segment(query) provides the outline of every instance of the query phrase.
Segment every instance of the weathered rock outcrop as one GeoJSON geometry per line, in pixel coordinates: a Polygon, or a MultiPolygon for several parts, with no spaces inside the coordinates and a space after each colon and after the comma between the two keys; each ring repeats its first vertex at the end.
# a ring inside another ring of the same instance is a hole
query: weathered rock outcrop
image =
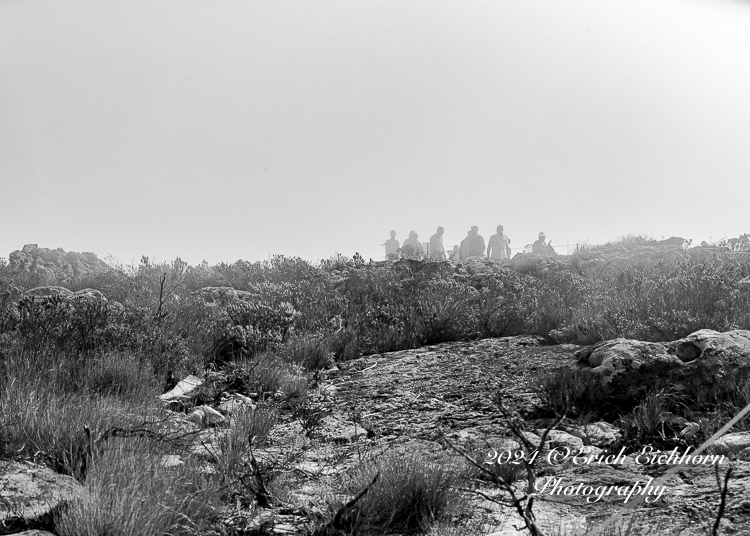
{"type": "Polygon", "coordinates": [[[42,298],[54,296],[60,296],[67,299],[77,299],[93,301],[107,301],[107,298],[98,290],[89,288],[76,291],[72,291],[64,287],[56,286],[41,286],[29,290],[24,293],[25,296],[33,296],[42,298]]]}
{"type": "Polygon", "coordinates": [[[232,303],[240,301],[253,301],[257,297],[254,293],[247,291],[234,289],[233,287],[205,287],[193,292],[193,296],[202,300],[205,304],[214,305],[221,305],[225,306],[232,303]]]}
{"type": "Polygon", "coordinates": [[[581,349],[574,354],[578,365],[598,375],[602,383],[613,388],[616,393],[628,396],[659,386],[671,386],[680,391],[696,395],[709,389],[734,389],[743,378],[750,377],[750,330],[736,330],[723,333],[704,329],[693,333],[682,339],[667,343],[653,343],[621,338],[603,342],[581,349]]]}
{"type": "Polygon", "coordinates": [[[11,462],[3,462],[0,466],[0,525],[3,529],[16,530],[48,528],[52,522],[51,517],[53,512],[67,502],[82,496],[86,491],[74,478],[56,473],[50,469],[29,463],[11,462]]]}
{"type": "Polygon", "coordinates": [[[110,266],[98,258],[94,253],[88,252],[79,253],[75,252],[65,252],[61,247],[53,250],[46,248],[40,248],[35,244],[27,244],[20,250],[13,251],[9,256],[8,265],[11,270],[18,272],[36,273],[45,278],[48,283],[69,281],[74,278],[110,270],[110,266]]]}
{"type": "Polygon", "coordinates": [[[690,255],[682,247],[666,244],[668,245],[641,245],[633,247],[614,247],[610,249],[575,254],[576,260],[583,271],[590,277],[599,277],[625,269],[631,266],[639,266],[649,269],[671,269],[690,260],[690,255]]]}

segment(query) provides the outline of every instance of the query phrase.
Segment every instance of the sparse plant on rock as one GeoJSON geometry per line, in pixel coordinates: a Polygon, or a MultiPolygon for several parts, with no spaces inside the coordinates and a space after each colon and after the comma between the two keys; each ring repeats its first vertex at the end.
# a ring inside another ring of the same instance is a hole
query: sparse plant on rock
{"type": "Polygon", "coordinates": [[[293,405],[293,415],[302,427],[306,437],[311,438],[315,436],[319,431],[327,414],[324,410],[311,402],[308,397],[297,400],[293,405]]]}

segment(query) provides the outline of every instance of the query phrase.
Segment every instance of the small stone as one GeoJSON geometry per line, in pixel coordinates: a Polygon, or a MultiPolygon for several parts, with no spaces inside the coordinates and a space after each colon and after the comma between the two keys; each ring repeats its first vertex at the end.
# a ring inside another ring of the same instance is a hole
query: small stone
{"type": "Polygon", "coordinates": [[[188,421],[202,426],[205,418],[205,413],[200,409],[196,409],[185,419],[188,421]]]}
{"type": "Polygon", "coordinates": [[[713,449],[718,454],[729,454],[738,453],[750,447],[750,432],[736,432],[734,433],[726,434],[713,443],[713,449]]]}
{"type": "Polygon", "coordinates": [[[750,447],[746,447],[746,448],[740,451],[737,456],[738,460],[743,461],[750,461],[750,447]]]}
{"type": "Polygon", "coordinates": [[[615,443],[620,439],[621,433],[617,428],[606,422],[602,421],[586,425],[583,430],[589,443],[595,446],[602,447],[606,447],[615,443]]]}
{"type": "Polygon", "coordinates": [[[556,430],[552,430],[548,433],[547,438],[551,447],[566,448],[570,449],[573,452],[577,452],[584,447],[584,443],[582,439],[564,431],[556,430]]]}
{"type": "Polygon", "coordinates": [[[700,429],[700,425],[698,423],[690,422],[680,431],[679,435],[684,438],[688,439],[694,436],[700,429]]]}
{"type": "Polygon", "coordinates": [[[179,455],[164,455],[161,460],[160,465],[167,468],[170,467],[174,467],[184,465],[184,462],[179,455]]]}
{"type": "Polygon", "coordinates": [[[176,399],[187,398],[185,396],[202,384],[202,380],[192,375],[189,375],[178,383],[172,390],[164,394],[160,395],[159,399],[166,401],[176,399]]]}
{"type": "Polygon", "coordinates": [[[245,396],[236,393],[220,404],[219,409],[220,410],[230,415],[237,412],[250,409],[255,410],[255,405],[251,399],[245,396]]]}

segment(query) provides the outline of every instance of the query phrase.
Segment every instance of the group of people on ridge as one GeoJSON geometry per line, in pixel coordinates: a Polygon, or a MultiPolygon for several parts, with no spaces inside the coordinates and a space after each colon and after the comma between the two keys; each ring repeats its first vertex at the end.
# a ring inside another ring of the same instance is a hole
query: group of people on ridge
{"type": "MultiPolygon", "coordinates": [[[[468,235],[459,245],[455,245],[449,256],[446,255],[443,244],[444,227],[438,227],[436,232],[430,239],[426,251],[416,232],[412,230],[408,237],[400,247],[394,230],[390,234],[391,238],[383,244],[387,260],[397,260],[402,258],[420,260],[442,261],[447,260],[461,260],[473,257],[486,257],[495,260],[507,260],[511,258],[510,238],[505,235],[503,225],[498,225],[496,234],[491,236],[486,246],[484,239],[478,232],[478,227],[474,226],[469,230],[468,235]]],[[[549,244],[545,242],[546,237],[544,233],[539,233],[539,238],[532,246],[532,253],[543,255],[556,255],[555,249],[549,244]]]]}

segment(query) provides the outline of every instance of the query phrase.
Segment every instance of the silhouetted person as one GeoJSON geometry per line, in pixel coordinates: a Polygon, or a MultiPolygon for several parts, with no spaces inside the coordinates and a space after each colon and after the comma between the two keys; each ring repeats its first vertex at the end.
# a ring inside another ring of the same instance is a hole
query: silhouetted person
{"type": "Polygon", "coordinates": [[[444,233],[444,227],[438,227],[436,233],[430,238],[429,247],[429,259],[435,261],[442,261],[446,260],[446,257],[443,245],[443,241],[442,237],[444,233]]]}
{"type": "Polygon", "coordinates": [[[510,240],[507,236],[502,233],[504,229],[502,225],[497,225],[497,234],[491,236],[487,248],[487,257],[496,260],[505,260],[510,258],[511,250],[509,246],[510,240]]]}
{"type": "Polygon", "coordinates": [[[539,234],[539,239],[533,243],[532,248],[532,253],[542,255],[549,256],[556,255],[556,251],[554,249],[551,244],[546,244],[545,241],[546,237],[543,232],[539,234]]]}
{"type": "Polygon", "coordinates": [[[408,239],[404,241],[401,249],[403,258],[406,258],[420,260],[424,255],[424,250],[422,244],[419,242],[417,232],[411,231],[408,239]]]}
{"type": "Polygon", "coordinates": [[[399,256],[398,249],[399,251],[399,241],[395,239],[396,233],[395,231],[391,231],[390,234],[391,238],[381,245],[385,246],[385,256],[387,260],[398,260],[399,256]]]}
{"type": "Polygon", "coordinates": [[[455,244],[450,254],[450,261],[453,262],[460,260],[460,246],[455,244]]]}
{"type": "Polygon", "coordinates": [[[482,236],[478,234],[478,226],[473,226],[469,232],[467,237],[461,242],[460,251],[460,258],[465,259],[478,256],[483,256],[485,252],[485,242],[482,236]]]}

